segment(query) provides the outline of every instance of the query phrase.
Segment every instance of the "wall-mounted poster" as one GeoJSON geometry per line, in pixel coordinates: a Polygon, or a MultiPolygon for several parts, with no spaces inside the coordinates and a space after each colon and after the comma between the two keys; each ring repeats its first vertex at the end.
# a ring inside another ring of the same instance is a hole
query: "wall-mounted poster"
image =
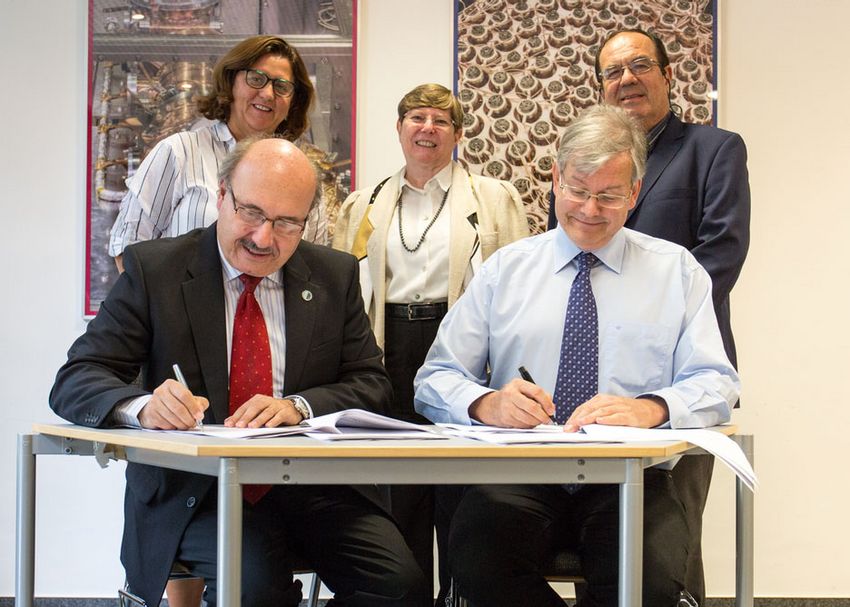
{"type": "Polygon", "coordinates": [[[472,171],[512,182],[522,194],[533,233],[545,230],[552,170],[560,128],[569,123],[582,109],[599,102],[599,91],[593,69],[598,45],[610,33],[619,29],[636,28],[653,31],[664,41],[673,69],[672,108],[687,122],[708,124],[714,121],[716,110],[716,0],[458,0],[456,7],[456,56],[457,92],[466,113],[463,136],[458,149],[458,159],[472,171]]]}
{"type": "Polygon", "coordinates": [[[317,95],[309,117],[310,128],[298,142],[322,171],[322,203],[330,231],[337,208],[350,191],[354,157],[354,90],[355,0],[89,0],[89,160],[88,164],[86,277],[84,311],[88,317],[95,314],[118,275],[114,261],[107,251],[111,229],[127,191],[127,178],[132,177],[149,151],[162,139],[178,132],[202,129],[211,122],[197,112],[196,99],[210,91],[213,67],[218,59],[243,39],[260,34],[280,36],[297,49],[303,59],[317,95]]]}

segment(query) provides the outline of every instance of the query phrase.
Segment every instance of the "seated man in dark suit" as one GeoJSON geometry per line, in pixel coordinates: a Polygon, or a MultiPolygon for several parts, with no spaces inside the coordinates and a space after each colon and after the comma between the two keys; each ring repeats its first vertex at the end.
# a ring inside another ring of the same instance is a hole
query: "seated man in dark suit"
{"type": "MultiPolygon", "coordinates": [[[[600,45],[595,66],[602,99],[605,104],[621,107],[639,122],[647,137],[648,154],[646,172],[638,198],[625,223],[626,227],[676,243],[688,249],[712,278],[712,297],[726,353],[733,365],[738,366],[731,326],[729,295],[737,280],[745,260],[749,243],[750,205],[746,147],[740,135],[711,126],[683,123],[671,110],[669,90],[673,84],[673,71],[663,42],[655,35],[639,30],[622,30],[612,34],[600,45]]],[[[714,460],[710,454],[685,458],[674,470],[673,476],[687,512],[692,538],[687,577],[688,586],[700,605],[704,604],[705,593],[701,547],[702,517],[709,488],[714,460]]],[[[553,204],[549,216],[549,228],[557,226],[553,204]]]]}
{"type": "MultiPolygon", "coordinates": [[[[352,256],[304,242],[299,238],[316,191],[316,176],[308,159],[289,141],[270,138],[241,142],[220,168],[217,223],[184,236],[141,243],[125,249],[123,273],[84,334],[71,347],[67,363],[59,370],[50,398],[51,407],[68,421],[98,428],[125,425],[162,429],[189,429],[197,421],[250,427],[298,424],[303,418],[355,407],[382,410],[391,399],[391,388],[362,303],[356,261],[352,256]],[[182,368],[187,386],[171,379],[175,362],[182,368]],[[141,387],[132,383],[141,370],[141,387]]],[[[297,606],[301,598],[300,585],[292,582],[293,552],[305,556],[336,595],[337,604],[367,606],[429,605],[424,576],[391,519],[382,509],[375,487],[267,486],[244,486],[243,605],[297,606]]],[[[124,536],[121,550],[130,590],[152,605],[159,603],[172,562],[179,559],[193,574],[208,580],[207,603],[216,605],[216,485],[213,477],[131,463],[127,468],[124,536]]]]}
{"type": "MultiPolygon", "coordinates": [[[[636,123],[622,110],[599,105],[578,118],[563,132],[553,179],[559,228],[502,247],[482,265],[463,295],[443,319],[435,341],[416,379],[415,409],[433,421],[525,428],[549,422],[551,415],[570,432],[591,423],[625,426],[689,428],[727,422],[740,388],[737,374],[726,357],[711,300],[711,282],[706,272],[683,247],[622,227],[639,191],[645,163],[645,137],[636,123]],[[538,384],[519,378],[523,366],[538,384]]],[[[449,567],[460,594],[476,607],[563,607],[563,601],[546,582],[540,570],[555,550],[567,543],[577,549],[587,585],[580,607],[612,607],[617,604],[618,485],[486,485],[467,488],[453,517],[449,537],[449,567]]],[[[684,594],[689,532],[683,507],[667,470],[652,468],[645,471],[643,604],[652,607],[676,607],[684,594]]]]}

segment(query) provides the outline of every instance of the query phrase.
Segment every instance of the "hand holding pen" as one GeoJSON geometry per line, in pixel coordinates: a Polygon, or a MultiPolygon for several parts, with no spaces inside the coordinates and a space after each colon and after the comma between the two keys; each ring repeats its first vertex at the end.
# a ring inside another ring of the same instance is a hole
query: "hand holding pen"
{"type": "MultiPolygon", "coordinates": [[[[522,379],[528,382],[537,385],[530,374],[524,366],[519,366],[518,370],[522,379]]],[[[554,415],[549,415],[552,424],[558,425],[554,415]]]]}
{"type": "MultiPolygon", "coordinates": [[[[186,380],[178,364],[176,362],[172,367],[175,377],[179,383],[188,389],[188,385],[186,380]]],[[[196,419],[196,421],[194,429],[199,430],[203,430],[203,423],[201,419],[196,419]]]]}
{"type": "Polygon", "coordinates": [[[551,416],[555,411],[551,396],[544,390],[529,380],[530,375],[525,371],[526,379],[515,378],[503,385],[500,389],[488,392],[471,403],[468,410],[470,417],[485,424],[499,427],[520,428],[530,428],[543,424],[551,423],[551,416]]]}

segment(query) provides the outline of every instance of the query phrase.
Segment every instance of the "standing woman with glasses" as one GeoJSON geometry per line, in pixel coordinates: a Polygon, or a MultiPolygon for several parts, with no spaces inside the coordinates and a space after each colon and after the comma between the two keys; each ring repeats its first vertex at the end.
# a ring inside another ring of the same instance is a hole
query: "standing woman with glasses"
{"type": "MultiPolygon", "coordinates": [[[[213,87],[209,94],[197,100],[199,113],[213,122],[196,130],[180,132],[163,139],[148,154],[135,174],[127,180],[128,191],[123,200],[110,237],[109,254],[115,258],[119,270],[123,270],[121,257],[125,247],[136,242],[167,236],[176,236],[213,223],[217,218],[216,206],[219,164],[241,139],[254,135],[277,134],[290,141],[296,141],[308,128],[308,114],[315,94],[305,65],[297,51],[281,38],[273,36],[255,36],[238,43],[218,61],[213,70],[213,87]]],[[[327,245],[327,227],[323,204],[314,204],[304,230],[303,239],[327,245]]]]}
{"type": "MultiPolygon", "coordinates": [[[[335,226],[333,247],[353,253],[361,262],[360,279],[366,307],[379,346],[384,349],[384,358],[395,396],[389,412],[395,417],[429,424],[413,410],[413,379],[426,356],[445,311],[456,301],[481,263],[498,248],[528,235],[528,224],[521,198],[511,183],[469,173],[460,163],[452,161],[453,151],[462,134],[463,108],[451,91],[439,84],[423,84],[408,92],[398,104],[396,129],[406,164],[399,171],[378,184],[352,193],[341,206],[335,226]]],[[[388,486],[385,493],[392,513],[429,583],[433,577],[434,492],[430,486],[388,486]]]]}

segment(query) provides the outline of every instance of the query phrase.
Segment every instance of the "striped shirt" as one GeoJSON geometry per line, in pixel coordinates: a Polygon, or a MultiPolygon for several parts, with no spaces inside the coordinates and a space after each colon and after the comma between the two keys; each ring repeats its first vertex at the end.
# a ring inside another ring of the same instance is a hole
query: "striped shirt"
{"type": "MultiPolygon", "coordinates": [[[[160,141],[145,158],[139,168],[127,181],[128,191],[122,200],[119,213],[111,230],[108,253],[114,257],[122,254],[125,246],[141,241],[183,234],[200,227],[207,227],[217,219],[217,198],[219,165],[237,143],[224,121],[214,121],[196,130],[179,132],[160,141]]],[[[311,211],[302,238],[318,244],[327,244],[327,219],[325,215],[325,201],[321,200],[311,211]]]]}

